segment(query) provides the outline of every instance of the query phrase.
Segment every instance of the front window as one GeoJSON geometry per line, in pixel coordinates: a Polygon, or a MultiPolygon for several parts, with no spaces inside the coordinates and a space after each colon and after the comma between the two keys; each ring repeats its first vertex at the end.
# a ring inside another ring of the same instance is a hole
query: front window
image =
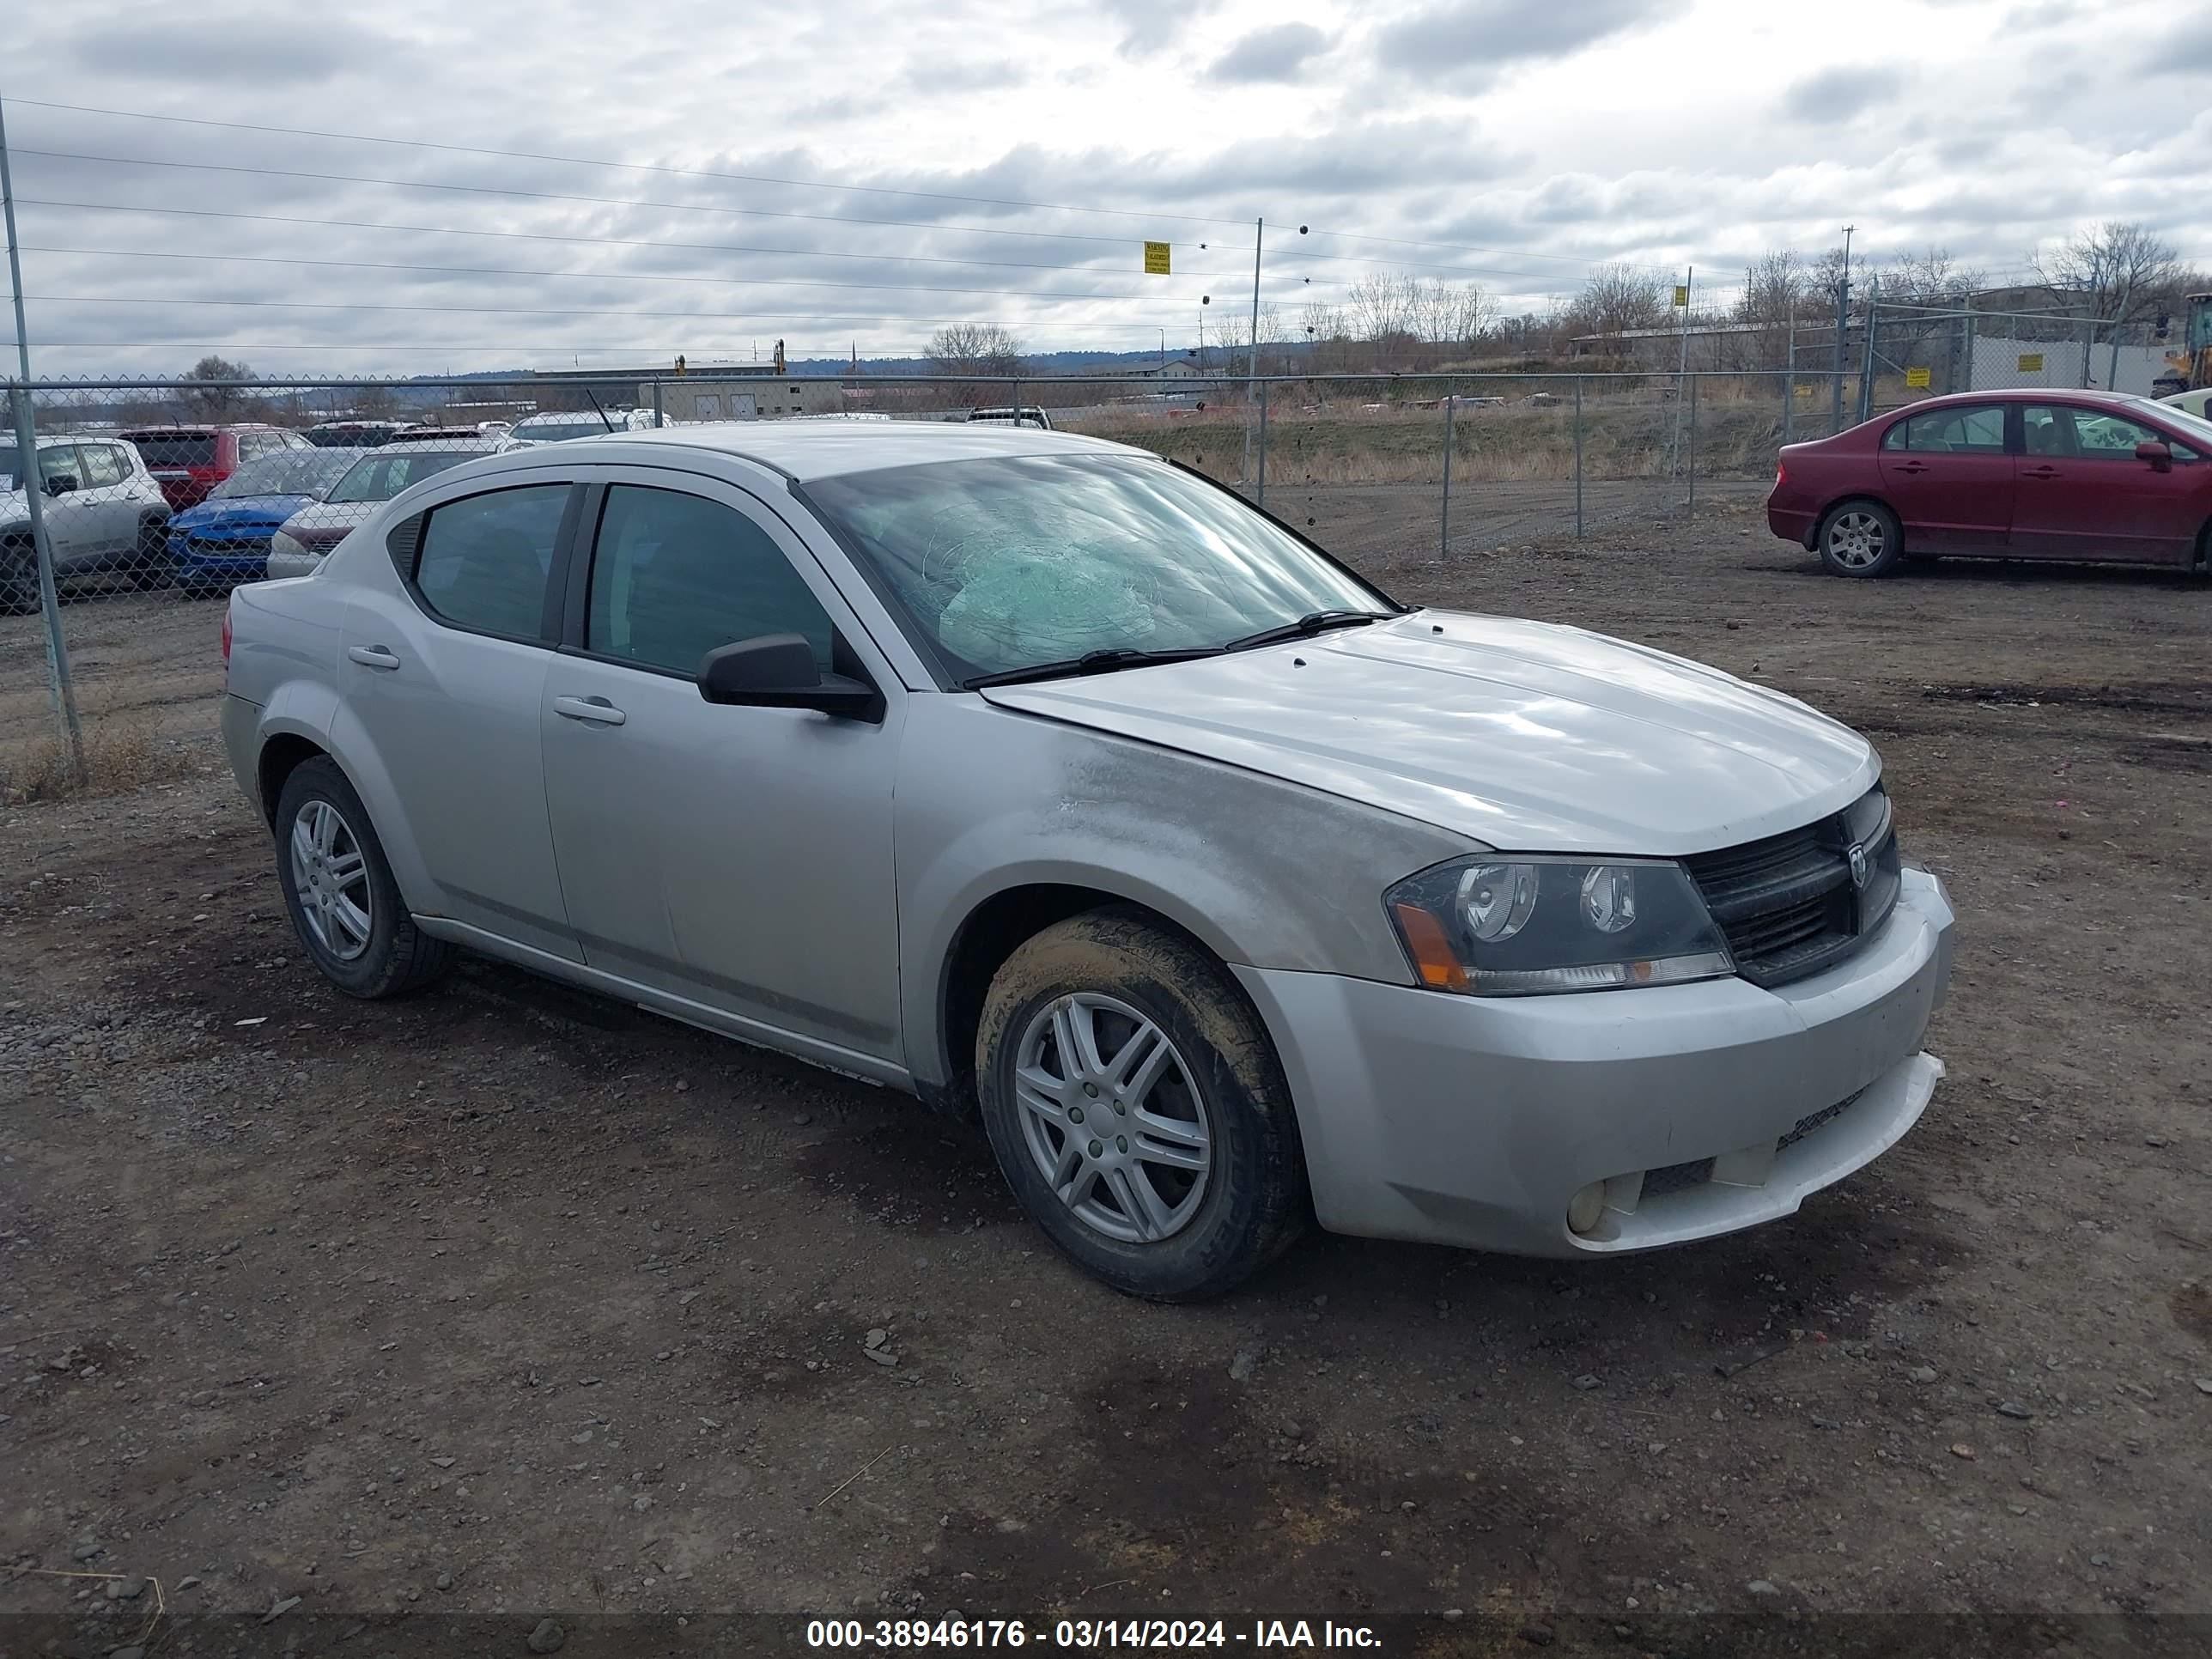
{"type": "Polygon", "coordinates": [[[1006,457],[887,469],[817,480],[805,494],[957,681],[1075,659],[1094,652],[1206,651],[1323,612],[1393,612],[1393,602],[1228,491],[1156,461],[1086,455],[1006,457]]]}
{"type": "Polygon", "coordinates": [[[318,450],[310,448],[270,455],[241,466],[210,494],[210,500],[277,495],[307,495],[320,500],[360,458],[344,450],[318,450]]]}
{"type": "MultiPolygon", "coordinates": [[[[2212,453],[2212,420],[2193,414],[2178,404],[2135,400],[2135,406],[2171,426],[2191,439],[2191,454],[2185,459],[2195,459],[2212,453]]],[[[2177,459],[2184,459],[2178,447],[2175,451],[2177,459]]]]}
{"type": "Polygon", "coordinates": [[[325,497],[332,503],[374,502],[390,500],[405,489],[488,451],[479,449],[427,448],[380,451],[356,462],[325,497]]]}

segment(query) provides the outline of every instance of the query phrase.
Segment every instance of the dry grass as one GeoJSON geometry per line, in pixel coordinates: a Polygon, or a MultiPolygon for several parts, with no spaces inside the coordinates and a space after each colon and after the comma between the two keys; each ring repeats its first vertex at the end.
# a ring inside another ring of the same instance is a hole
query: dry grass
{"type": "Polygon", "coordinates": [[[184,746],[158,739],[151,720],[139,713],[99,717],[84,724],[81,768],[71,768],[61,737],[52,732],[0,747],[0,805],[22,805],[89,795],[102,796],[125,793],[191,774],[199,769],[184,746]]]}
{"type": "MultiPolygon", "coordinates": [[[[1314,406],[1271,410],[1266,460],[1269,483],[1322,485],[1437,484],[1443,476],[1444,416],[1440,410],[1314,406]]],[[[1455,410],[1452,433],[1452,475],[1464,482],[1557,482],[1575,476],[1575,420],[1571,406],[1474,408],[1455,410]]],[[[1588,403],[1583,422],[1583,476],[1595,482],[1667,477],[1682,465],[1676,458],[1677,409],[1671,401],[1642,399],[1588,403]]],[[[1073,422],[1073,429],[1148,449],[1224,479],[1237,479],[1243,469],[1247,426],[1243,410],[1232,408],[1179,416],[1159,411],[1115,411],[1073,422]]],[[[1780,434],[1778,400],[1724,392],[1699,401],[1696,459],[1702,477],[1757,478],[1771,468],[1780,434]]]]}

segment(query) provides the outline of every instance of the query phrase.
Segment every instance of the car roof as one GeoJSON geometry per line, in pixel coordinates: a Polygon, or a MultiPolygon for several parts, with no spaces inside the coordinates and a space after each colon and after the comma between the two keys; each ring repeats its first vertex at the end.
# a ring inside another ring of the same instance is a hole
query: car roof
{"type": "MultiPolygon", "coordinates": [[[[753,462],[799,481],[902,466],[991,457],[1088,453],[1150,456],[1148,452],[1107,441],[1013,425],[944,422],[759,422],[617,432],[570,441],[560,447],[563,453],[589,447],[600,453],[577,460],[618,459],[661,459],[645,452],[676,449],[718,453],[753,462]]],[[[547,465],[544,448],[514,452],[510,458],[520,467],[547,465]]]]}
{"type": "Polygon", "coordinates": [[[1900,413],[1962,404],[1984,404],[1990,402],[2062,401],[2131,404],[2151,401],[2137,393],[2118,392],[2100,388],[2014,387],[1949,393],[1918,401],[1884,413],[1900,413]]]}

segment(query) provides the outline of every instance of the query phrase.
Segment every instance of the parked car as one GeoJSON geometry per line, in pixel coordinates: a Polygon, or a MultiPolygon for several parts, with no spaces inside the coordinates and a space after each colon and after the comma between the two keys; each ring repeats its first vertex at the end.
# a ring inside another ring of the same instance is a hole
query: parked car
{"type": "Polygon", "coordinates": [[[167,579],[163,538],[170,509],[137,450],[125,442],[63,436],[42,437],[36,441],[36,479],[13,436],[0,435],[0,614],[25,615],[39,610],[40,599],[27,489],[36,486],[44,498],[43,515],[58,586],[90,577],[125,578],[142,586],[167,579]]]}
{"type": "Polygon", "coordinates": [[[200,503],[212,489],[245,463],[287,450],[309,448],[308,440],[299,432],[264,423],[242,422],[220,425],[147,426],[125,429],[116,435],[137,446],[173,510],[180,511],[200,503]]]}
{"type": "Polygon", "coordinates": [[[391,443],[358,458],[319,500],[304,506],[278,525],[270,541],[265,574],[273,580],[311,574],[325,556],[373,514],[375,507],[411,486],[467,461],[504,452],[512,446],[505,440],[466,437],[391,443]]]}
{"type": "Polygon", "coordinates": [[[2021,390],[1954,394],[1924,400],[1826,439],[1784,447],[1767,512],[1771,532],[1818,552],[1832,574],[1851,576],[1885,575],[1907,558],[1959,556],[2201,566],[2212,545],[2212,424],[2170,404],[2116,393],[2021,390]]]}
{"type": "Polygon", "coordinates": [[[653,428],[655,422],[651,410],[634,408],[617,408],[604,410],[550,412],[532,415],[515,423],[508,435],[514,442],[530,444],[558,442],[653,428]]]}
{"type": "Polygon", "coordinates": [[[1332,1231],[1571,1258],[1704,1239],[1786,1214],[1908,1132],[1942,1073],[1922,1038],[1948,979],[1954,916],[1940,881],[1902,861],[1879,757],[1865,740],[1790,698],[1700,665],[1572,628],[1404,606],[1225,488],[1145,453],[1092,439],[945,424],[759,422],[523,451],[430,480],[384,505],[311,581],[250,584],[231,596],[222,725],[238,781],[275,831],[278,884],[307,955],[337,988],[368,999],[422,986],[466,948],[904,1091],[981,1120],[1012,1192],[1063,1252],[1118,1289],[1168,1299],[1218,1293],[1267,1261],[1314,1216],[1332,1231]]]}
{"type": "Polygon", "coordinates": [[[2172,393],[2160,401],[2202,420],[2212,420],[2212,386],[2172,393]]]}
{"type": "Polygon", "coordinates": [[[221,591],[240,581],[264,578],[272,538],[287,520],[322,499],[368,451],[358,449],[310,448],[283,451],[246,464],[216,488],[204,502],[173,517],[167,525],[167,551],[174,581],[189,592],[205,593],[221,591]]]}
{"type": "Polygon", "coordinates": [[[319,422],[305,429],[301,435],[313,447],[360,449],[377,447],[392,441],[410,429],[410,423],[392,420],[345,419],[319,422]]]}
{"type": "Polygon", "coordinates": [[[1046,411],[1039,406],[1023,406],[1018,413],[1012,407],[979,408],[969,410],[966,418],[969,422],[994,422],[1030,427],[1048,431],[1054,429],[1046,411]]]}

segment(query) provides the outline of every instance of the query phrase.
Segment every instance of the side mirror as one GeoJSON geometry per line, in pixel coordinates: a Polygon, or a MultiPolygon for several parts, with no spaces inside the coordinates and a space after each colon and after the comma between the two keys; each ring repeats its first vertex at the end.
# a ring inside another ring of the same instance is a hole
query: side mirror
{"type": "Polygon", "coordinates": [[[69,475],[53,475],[46,479],[45,491],[49,496],[57,497],[75,491],[78,487],[76,478],[69,475]]]}
{"type": "Polygon", "coordinates": [[[696,680],[704,701],[726,705],[810,709],[837,717],[872,721],[881,719],[881,696],[872,684],[840,674],[821,672],[810,643],[801,635],[789,633],[759,636],[717,647],[703,657],[696,680]]]}
{"type": "Polygon", "coordinates": [[[2148,441],[2137,444],[2134,453],[2136,459],[2149,464],[2156,471],[2168,471],[2173,463],[2171,447],[2165,441],[2148,441]]]}

